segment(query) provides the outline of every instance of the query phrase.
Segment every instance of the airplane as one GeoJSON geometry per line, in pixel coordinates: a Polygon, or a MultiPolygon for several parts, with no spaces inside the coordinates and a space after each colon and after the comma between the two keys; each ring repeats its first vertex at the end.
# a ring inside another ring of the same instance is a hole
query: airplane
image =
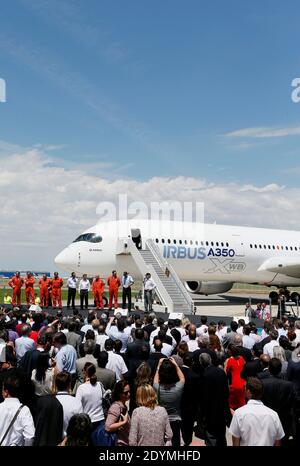
{"type": "MultiPolygon", "coordinates": [[[[235,283],[274,286],[287,292],[287,287],[300,287],[300,232],[283,230],[212,224],[195,224],[191,222],[171,222],[167,220],[147,220],[133,219],[131,220],[103,221],[86,230],[55,257],[55,264],[66,272],[75,272],[92,276],[99,274],[104,277],[108,276],[112,270],[128,270],[137,279],[142,276],[130,254],[119,254],[120,246],[126,248],[126,240],[131,239],[138,249],[142,249],[148,238],[153,240],[163,256],[173,268],[189,292],[206,295],[223,293],[229,291],[235,283]]],[[[300,295],[295,291],[290,294],[291,301],[300,300],[300,295]]],[[[269,297],[274,301],[280,296],[276,291],[271,291],[269,297]]]]}

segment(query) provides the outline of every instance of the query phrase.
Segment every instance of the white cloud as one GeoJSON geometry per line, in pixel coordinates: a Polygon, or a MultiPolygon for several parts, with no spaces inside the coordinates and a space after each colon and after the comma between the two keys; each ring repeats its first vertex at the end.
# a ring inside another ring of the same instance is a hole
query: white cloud
{"type": "Polygon", "coordinates": [[[300,125],[295,127],[258,127],[246,128],[230,132],[225,134],[226,137],[233,138],[239,138],[243,137],[250,138],[266,138],[285,137],[289,136],[300,135],[300,125]]]}
{"type": "Polygon", "coordinates": [[[97,222],[96,209],[100,201],[116,201],[120,193],[127,193],[129,201],[143,201],[147,203],[164,200],[205,202],[205,221],[229,224],[292,229],[300,229],[300,220],[297,215],[300,196],[300,188],[294,189],[271,183],[265,186],[243,185],[236,183],[218,184],[194,177],[163,178],[158,176],[145,181],[124,178],[110,179],[90,174],[83,166],[77,169],[55,165],[52,159],[37,149],[1,156],[0,187],[1,221],[0,238],[0,246],[1,268],[19,268],[24,269],[32,267],[53,270],[54,266],[53,259],[58,252],[81,232],[97,222]],[[284,211],[284,222],[281,220],[284,211]]]}

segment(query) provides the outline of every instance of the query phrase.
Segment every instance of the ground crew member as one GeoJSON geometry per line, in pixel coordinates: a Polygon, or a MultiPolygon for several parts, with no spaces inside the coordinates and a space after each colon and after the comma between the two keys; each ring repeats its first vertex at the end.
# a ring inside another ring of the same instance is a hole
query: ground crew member
{"type": "Polygon", "coordinates": [[[40,301],[41,307],[43,307],[48,308],[49,304],[49,288],[51,284],[51,280],[48,278],[46,274],[44,274],[42,278],[41,278],[39,282],[40,292],[40,301]]]}
{"type": "Polygon", "coordinates": [[[52,302],[53,308],[57,308],[57,306],[56,304],[58,299],[58,307],[61,308],[62,308],[61,294],[61,289],[63,285],[63,281],[62,278],[59,277],[58,272],[54,272],[54,277],[51,282],[52,288],[52,302]]]}
{"type": "Polygon", "coordinates": [[[4,304],[6,305],[10,305],[12,302],[12,298],[7,292],[4,297],[4,304]]]}
{"type": "Polygon", "coordinates": [[[117,275],[116,271],[114,270],[113,269],[112,274],[112,275],[108,277],[107,282],[107,283],[109,287],[109,304],[108,306],[110,310],[112,307],[112,302],[114,298],[114,308],[117,309],[118,307],[118,290],[121,284],[120,278],[117,275]]]}
{"type": "Polygon", "coordinates": [[[25,290],[26,302],[27,306],[30,306],[30,304],[35,304],[34,286],[35,280],[31,272],[27,272],[27,274],[24,281],[25,283],[25,290]]]}
{"type": "Polygon", "coordinates": [[[103,300],[102,298],[104,290],[104,285],[105,287],[103,280],[98,276],[100,275],[96,275],[93,281],[92,286],[92,290],[95,302],[96,308],[97,309],[104,309],[103,300]]]}
{"type": "Polygon", "coordinates": [[[12,304],[15,308],[16,304],[16,300],[19,307],[21,304],[21,289],[24,283],[24,281],[22,277],[21,279],[20,272],[16,272],[16,273],[11,279],[8,283],[8,284],[12,289],[13,287],[13,295],[12,304]]]}

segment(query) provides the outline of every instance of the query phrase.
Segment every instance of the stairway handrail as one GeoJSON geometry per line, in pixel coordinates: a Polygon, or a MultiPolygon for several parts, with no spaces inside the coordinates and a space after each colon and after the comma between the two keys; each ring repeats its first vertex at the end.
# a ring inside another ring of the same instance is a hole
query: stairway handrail
{"type": "Polygon", "coordinates": [[[168,269],[177,287],[182,292],[180,293],[184,296],[185,300],[191,311],[193,314],[193,301],[191,297],[187,291],[173,268],[169,262],[163,257],[155,243],[151,238],[146,241],[146,245],[152,253],[162,269],[164,267],[168,269]]]}
{"type": "Polygon", "coordinates": [[[172,312],[173,310],[173,302],[171,297],[168,292],[165,288],[154,268],[151,264],[147,264],[134,243],[131,238],[126,238],[125,240],[127,244],[127,248],[128,250],[135,260],[137,265],[142,273],[142,275],[145,271],[150,272],[157,286],[155,289],[155,292],[158,296],[161,302],[172,312]]]}

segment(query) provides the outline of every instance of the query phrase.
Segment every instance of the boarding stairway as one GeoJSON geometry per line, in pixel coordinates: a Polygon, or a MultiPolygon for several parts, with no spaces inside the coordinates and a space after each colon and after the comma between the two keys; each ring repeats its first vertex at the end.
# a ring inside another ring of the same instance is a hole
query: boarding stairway
{"type": "Polygon", "coordinates": [[[193,301],[190,295],[187,291],[173,268],[163,256],[154,241],[150,239],[145,242],[142,249],[138,249],[132,239],[127,237],[118,239],[117,254],[130,254],[143,278],[148,271],[151,275],[157,287],[155,291],[160,301],[165,307],[167,312],[190,314],[194,313],[194,308],[193,301]]]}

